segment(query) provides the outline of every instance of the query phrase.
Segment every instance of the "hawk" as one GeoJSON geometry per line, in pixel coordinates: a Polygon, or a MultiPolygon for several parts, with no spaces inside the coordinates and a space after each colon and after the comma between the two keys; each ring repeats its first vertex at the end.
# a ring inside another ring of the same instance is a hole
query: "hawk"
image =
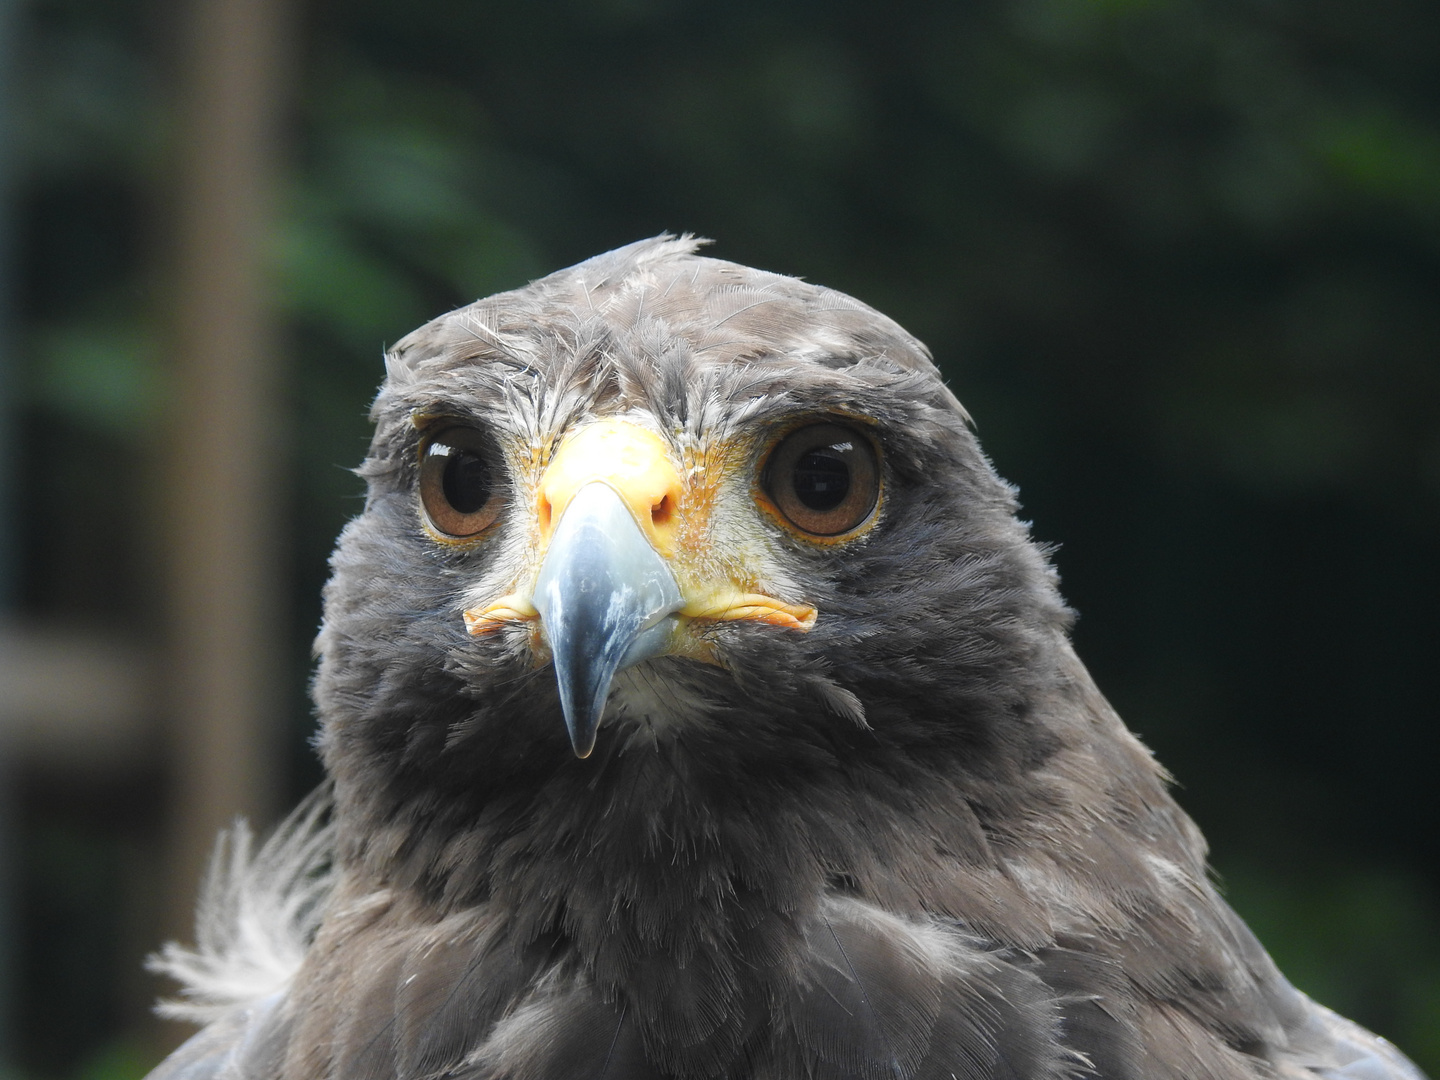
{"type": "Polygon", "coordinates": [[[1420,1080],[1396,1049],[1294,990],[1207,879],[1203,837],[1168,794],[1164,774],[1103,698],[1072,649],[1056,577],[923,345],[873,308],[826,288],[698,255],[698,240],[663,236],[617,250],[435,319],[390,349],[364,476],[369,496],[334,552],[313,688],[328,785],[253,858],[243,831],[222,852],[202,903],[198,949],[168,948],[157,963],[186,985],[170,1012],[209,1024],[154,1072],[151,1080],[1055,1080],[1059,1078],[1420,1080]]]}

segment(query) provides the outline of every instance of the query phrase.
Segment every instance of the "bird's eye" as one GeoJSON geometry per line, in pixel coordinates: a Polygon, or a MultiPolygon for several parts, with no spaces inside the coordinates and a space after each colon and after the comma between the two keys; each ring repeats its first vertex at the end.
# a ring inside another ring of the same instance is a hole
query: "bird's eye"
{"type": "Polygon", "coordinates": [[[877,507],[880,485],[880,473],[875,448],[870,440],[849,427],[831,423],[818,423],[800,429],[783,438],[771,453],[763,470],[762,487],[782,516],[796,528],[815,537],[837,537],[852,532],[869,520],[877,507]]]}
{"type": "Polygon", "coordinates": [[[491,442],[483,433],[473,428],[452,427],[425,441],[421,453],[420,486],[421,501],[430,523],[441,533],[458,538],[472,537],[486,529],[498,518],[503,502],[503,480],[495,463],[497,455],[491,442]]]}

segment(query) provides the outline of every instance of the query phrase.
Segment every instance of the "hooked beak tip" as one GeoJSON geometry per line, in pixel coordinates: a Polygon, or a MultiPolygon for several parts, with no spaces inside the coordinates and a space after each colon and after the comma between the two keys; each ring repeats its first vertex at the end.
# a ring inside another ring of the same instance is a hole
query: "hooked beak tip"
{"type": "Polygon", "coordinates": [[[575,757],[583,760],[591,755],[595,746],[602,708],[593,710],[591,715],[579,718],[578,722],[573,720],[568,708],[565,712],[566,727],[575,757]]]}

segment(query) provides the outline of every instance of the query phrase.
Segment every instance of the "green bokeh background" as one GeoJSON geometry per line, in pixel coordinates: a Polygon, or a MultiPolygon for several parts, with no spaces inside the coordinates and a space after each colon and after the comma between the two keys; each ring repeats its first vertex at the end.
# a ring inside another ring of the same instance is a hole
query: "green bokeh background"
{"type": "MultiPolygon", "coordinates": [[[[714,254],[838,287],[886,311],[929,344],[1056,561],[1079,619],[1077,643],[1103,689],[1179,780],[1178,796],[1207,832],[1226,892],[1299,987],[1390,1037],[1440,1075],[1440,801],[1436,795],[1440,476],[1440,7],[1430,0],[920,0],[900,3],[629,0],[532,4],[311,0],[292,11],[292,71],[280,212],[269,241],[274,295],[283,313],[286,554],[291,758],[282,765],[296,796],[314,779],[303,685],[327,550],[361,490],[355,478],[383,346],[448,308],[662,229],[715,237],[714,254]]],[[[168,0],[28,0],[19,26],[14,226],[22,613],[41,620],[98,619],[152,629],[154,463],[165,396],[160,224],[169,181],[176,9],[168,0]]],[[[138,971],[155,896],[165,774],[159,765],[102,781],[29,771],[18,778],[19,949],[14,1038],[22,1077],[125,1080],[152,1064],[143,1003],[159,989],[138,971]]]]}

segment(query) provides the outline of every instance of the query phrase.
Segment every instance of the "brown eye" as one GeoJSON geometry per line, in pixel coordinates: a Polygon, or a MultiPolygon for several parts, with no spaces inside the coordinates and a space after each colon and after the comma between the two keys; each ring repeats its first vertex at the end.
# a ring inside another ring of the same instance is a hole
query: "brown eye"
{"type": "Polygon", "coordinates": [[[781,514],[795,527],[816,537],[835,537],[855,530],[872,516],[878,501],[880,482],[878,462],[873,444],[853,429],[838,424],[820,423],[799,429],[784,438],[772,452],[765,467],[762,486],[781,514]]]}
{"type": "Polygon", "coordinates": [[[497,520],[503,503],[503,481],[496,463],[497,455],[489,439],[477,429],[456,427],[447,429],[427,441],[422,448],[420,479],[421,502],[431,523],[440,533],[461,538],[477,535],[497,520]]]}

